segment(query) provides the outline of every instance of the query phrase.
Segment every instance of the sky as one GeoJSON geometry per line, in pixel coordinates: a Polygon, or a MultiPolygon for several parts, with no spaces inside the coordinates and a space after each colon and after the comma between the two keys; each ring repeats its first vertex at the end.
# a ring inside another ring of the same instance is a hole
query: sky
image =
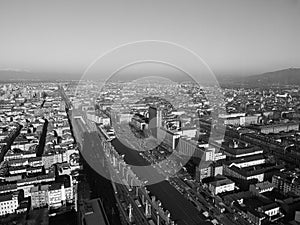
{"type": "Polygon", "coordinates": [[[159,40],[176,43],[189,49],[198,54],[210,69],[218,75],[237,75],[242,76],[278,70],[293,67],[300,67],[300,2],[296,0],[181,0],[131,0],[123,1],[109,0],[105,1],[101,0],[94,1],[84,0],[53,0],[49,1],[33,0],[20,1],[10,0],[0,0],[0,70],[8,70],[55,73],[82,74],[97,57],[114,48],[125,43],[145,40],[159,40]]]}

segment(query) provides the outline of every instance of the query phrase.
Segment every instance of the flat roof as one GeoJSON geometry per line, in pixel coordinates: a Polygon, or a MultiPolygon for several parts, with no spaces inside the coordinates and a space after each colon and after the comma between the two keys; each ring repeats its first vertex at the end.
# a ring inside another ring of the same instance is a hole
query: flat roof
{"type": "Polygon", "coordinates": [[[0,195],[0,202],[4,202],[7,201],[12,200],[12,194],[7,194],[5,195],[0,195]]]}
{"type": "Polygon", "coordinates": [[[267,124],[263,125],[257,124],[251,124],[250,127],[253,128],[264,129],[262,128],[278,127],[284,126],[295,125],[299,125],[299,123],[297,122],[289,122],[285,123],[281,123],[267,124]]]}
{"type": "Polygon", "coordinates": [[[262,154],[254,154],[256,155],[252,155],[239,158],[233,159],[229,161],[225,162],[228,164],[234,163],[238,163],[251,162],[252,161],[265,159],[265,156],[262,154]]]}
{"type": "Polygon", "coordinates": [[[208,184],[210,184],[217,187],[224,186],[222,185],[234,184],[234,182],[227,178],[224,178],[224,179],[213,181],[208,184]]]}

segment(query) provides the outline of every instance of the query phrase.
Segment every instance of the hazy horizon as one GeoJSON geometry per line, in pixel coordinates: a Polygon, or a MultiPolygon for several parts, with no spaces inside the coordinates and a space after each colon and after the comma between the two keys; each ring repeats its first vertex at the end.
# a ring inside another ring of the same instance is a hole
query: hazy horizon
{"type": "Polygon", "coordinates": [[[98,57],[104,53],[122,44],[143,40],[162,40],[179,44],[197,53],[217,77],[254,75],[293,67],[300,68],[300,53],[299,49],[300,25],[300,5],[298,0],[275,0],[271,1],[265,0],[242,1],[238,0],[216,1],[218,0],[204,1],[199,0],[186,2],[177,0],[169,1],[131,1],[121,4],[116,1],[51,1],[43,2],[35,0],[27,1],[6,1],[0,3],[0,26],[1,30],[0,45],[0,79],[2,74],[6,74],[10,71],[37,74],[53,74],[53,79],[59,79],[60,74],[68,74],[67,79],[79,79],[87,67],[98,57]]]}

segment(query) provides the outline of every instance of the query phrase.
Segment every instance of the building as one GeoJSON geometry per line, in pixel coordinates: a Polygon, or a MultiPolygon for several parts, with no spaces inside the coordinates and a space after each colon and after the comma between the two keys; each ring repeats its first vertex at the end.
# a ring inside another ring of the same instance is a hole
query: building
{"type": "Polygon", "coordinates": [[[41,185],[35,186],[30,189],[30,192],[32,204],[31,208],[38,208],[42,207],[47,206],[50,208],[58,208],[69,203],[74,203],[75,199],[74,187],[69,181],[67,182],[54,182],[50,184],[45,185],[41,185]]]}
{"type": "Polygon", "coordinates": [[[35,157],[31,158],[25,158],[15,159],[11,159],[7,161],[8,167],[15,167],[26,166],[28,165],[32,167],[37,167],[42,166],[42,162],[41,157],[35,157]]]}
{"type": "Polygon", "coordinates": [[[185,137],[180,137],[178,143],[176,147],[176,149],[180,155],[190,157],[194,156],[192,157],[202,158],[203,154],[205,153],[205,149],[204,148],[200,148],[197,141],[189,139],[185,137]]]}
{"type": "Polygon", "coordinates": [[[279,123],[264,125],[254,125],[250,127],[255,130],[256,130],[261,133],[265,134],[274,133],[286,132],[293,131],[298,131],[299,129],[299,123],[293,122],[290,122],[286,123],[279,123]]]}
{"type": "Polygon", "coordinates": [[[264,172],[262,171],[255,171],[254,169],[250,170],[246,171],[248,170],[241,169],[235,166],[227,167],[226,165],[224,170],[225,172],[224,174],[228,176],[236,177],[236,178],[244,180],[248,180],[257,179],[259,183],[264,181],[264,172]]]}
{"type": "MultiPolygon", "coordinates": [[[[57,182],[52,183],[49,187],[48,194],[48,203],[49,207],[58,208],[66,204],[67,203],[74,203],[75,199],[75,187],[74,187],[70,178],[70,177],[63,181],[57,182]]],[[[69,177],[67,176],[61,176],[64,177],[69,177]]]]}
{"type": "Polygon", "coordinates": [[[187,136],[185,137],[193,138],[197,137],[198,130],[196,129],[198,128],[192,127],[182,127],[184,128],[180,128],[177,132],[176,130],[176,134],[178,134],[182,136],[187,136]]]}
{"type": "Polygon", "coordinates": [[[162,111],[158,108],[154,106],[150,106],[149,109],[149,126],[148,126],[150,131],[152,135],[156,138],[158,137],[157,134],[158,133],[157,131],[162,125],[162,111]]]}
{"type": "Polygon", "coordinates": [[[215,161],[222,160],[226,159],[226,155],[221,152],[216,152],[216,149],[213,147],[208,147],[206,148],[205,149],[205,158],[204,156],[205,161],[215,161]]]}
{"type": "Polygon", "coordinates": [[[243,203],[238,206],[238,208],[239,208],[245,212],[246,212],[246,215],[251,222],[251,223],[259,225],[264,224],[270,224],[284,217],[283,213],[281,212],[281,208],[279,204],[267,198],[259,196],[252,196],[244,199],[243,203]]]}
{"type": "Polygon", "coordinates": [[[180,135],[163,127],[159,127],[157,131],[158,131],[158,140],[161,141],[161,144],[168,149],[176,150],[175,149],[176,147],[180,137],[180,135]]]}
{"type": "Polygon", "coordinates": [[[264,213],[256,211],[257,210],[248,210],[247,213],[247,215],[249,219],[251,222],[252,223],[256,225],[261,225],[267,223],[265,222],[267,218],[267,217],[264,213]]]}
{"type": "Polygon", "coordinates": [[[231,193],[227,194],[222,197],[226,205],[233,206],[235,204],[239,204],[239,205],[243,204],[244,200],[244,199],[249,198],[254,195],[249,191],[239,191],[241,192],[231,193]]]}
{"type": "Polygon", "coordinates": [[[212,177],[213,172],[212,171],[212,162],[210,161],[205,161],[201,163],[196,167],[195,179],[199,182],[201,182],[204,178],[211,177],[212,177]]]}
{"type": "Polygon", "coordinates": [[[130,123],[131,121],[131,119],[133,115],[131,113],[127,112],[120,112],[122,113],[118,113],[117,117],[117,121],[120,123],[130,123]]]}
{"type": "Polygon", "coordinates": [[[53,182],[55,181],[55,175],[53,174],[49,174],[47,175],[43,175],[35,177],[22,179],[17,181],[17,190],[23,190],[24,192],[24,197],[29,197],[30,195],[30,191],[33,186],[34,188],[34,186],[42,183],[53,182]]]}
{"type": "Polygon", "coordinates": [[[149,119],[144,116],[140,114],[134,114],[132,118],[131,119],[131,123],[136,129],[140,130],[144,131],[142,130],[148,129],[148,125],[149,121],[148,121],[149,119]]]}
{"type": "Polygon", "coordinates": [[[280,215],[280,207],[278,203],[274,202],[274,203],[267,204],[262,206],[258,208],[258,211],[262,212],[269,216],[271,221],[272,219],[273,221],[272,217],[276,217],[279,213],[280,215]]]}
{"type": "Polygon", "coordinates": [[[296,220],[296,221],[300,222],[299,211],[300,213],[300,198],[295,196],[296,197],[289,197],[283,200],[281,204],[281,206],[285,215],[285,220],[288,221],[296,220]]]}
{"type": "Polygon", "coordinates": [[[15,213],[15,212],[19,205],[19,192],[14,192],[14,193],[2,195],[0,195],[0,216],[3,216],[9,214],[15,213]]]}
{"type": "Polygon", "coordinates": [[[30,191],[31,199],[31,207],[32,209],[44,207],[48,204],[48,193],[49,185],[37,185],[39,186],[32,187],[30,191]]]}
{"type": "Polygon", "coordinates": [[[18,190],[17,188],[17,184],[7,184],[3,185],[0,185],[0,194],[3,194],[17,191],[18,190]]]}
{"type": "Polygon", "coordinates": [[[32,158],[36,157],[36,153],[34,152],[25,152],[23,153],[15,153],[7,154],[4,156],[4,160],[7,161],[11,160],[12,159],[25,159],[32,158]]]}
{"type": "Polygon", "coordinates": [[[67,154],[65,150],[59,150],[55,152],[50,152],[46,154],[42,155],[42,163],[45,168],[45,169],[49,169],[53,164],[65,162],[67,161],[67,154]]]}
{"type": "Polygon", "coordinates": [[[229,157],[235,158],[239,158],[244,157],[251,156],[264,153],[263,152],[263,149],[259,148],[261,147],[253,146],[232,146],[232,147],[227,144],[229,143],[222,143],[223,153],[229,157]]]}
{"type": "Polygon", "coordinates": [[[230,117],[232,118],[228,118],[224,119],[224,125],[227,125],[240,126],[240,117],[230,117]]]}
{"type": "Polygon", "coordinates": [[[38,167],[43,166],[42,159],[42,157],[35,157],[33,158],[29,158],[28,160],[28,164],[32,167],[38,167]]]}
{"type": "Polygon", "coordinates": [[[261,116],[259,115],[248,115],[244,117],[242,117],[240,118],[240,122],[242,126],[247,126],[253,124],[258,124],[260,122],[261,116]]]}
{"type": "Polygon", "coordinates": [[[70,164],[65,162],[66,163],[59,163],[55,164],[57,171],[57,175],[70,175],[72,171],[70,164]]]}
{"type": "Polygon", "coordinates": [[[258,124],[260,120],[260,115],[247,115],[244,113],[235,113],[231,114],[225,115],[220,115],[220,118],[223,119],[225,125],[242,126],[247,126],[253,124],[258,124]]]}
{"type": "Polygon", "coordinates": [[[198,182],[200,182],[205,178],[211,177],[215,177],[219,175],[223,176],[223,166],[221,163],[217,163],[212,161],[203,161],[196,167],[195,178],[198,182]]]}
{"type": "Polygon", "coordinates": [[[63,184],[58,183],[54,183],[50,185],[48,191],[48,204],[50,208],[59,208],[64,205],[66,205],[66,190],[63,184]]]}
{"type": "Polygon", "coordinates": [[[219,117],[220,119],[224,119],[233,118],[246,116],[246,113],[232,113],[228,114],[220,114],[219,117]]]}
{"type": "Polygon", "coordinates": [[[256,154],[258,155],[255,155],[243,157],[236,158],[228,161],[226,163],[229,167],[233,166],[233,165],[240,168],[248,167],[258,165],[264,164],[266,161],[265,156],[261,154],[256,154]]]}
{"type": "Polygon", "coordinates": [[[278,171],[284,167],[283,163],[279,165],[268,164],[264,164],[246,167],[240,168],[234,165],[229,166],[225,164],[224,167],[224,173],[226,176],[230,176],[243,180],[248,180],[257,179],[259,183],[265,181],[265,175],[269,173],[271,171],[278,171]]]}
{"type": "MultiPolygon", "coordinates": [[[[96,123],[101,124],[105,126],[109,126],[111,125],[111,121],[110,119],[105,113],[101,112],[88,112],[87,115],[87,119],[88,119],[96,123]]],[[[123,120],[127,121],[126,116],[124,115],[119,117],[122,122],[123,120]]],[[[131,118],[131,115],[130,116],[131,118]]]]}
{"type": "Polygon", "coordinates": [[[264,182],[263,182],[255,184],[251,184],[249,187],[249,191],[255,195],[262,194],[260,193],[270,192],[274,189],[275,185],[267,181],[266,181],[264,182]]]}
{"type": "Polygon", "coordinates": [[[234,191],[235,187],[235,183],[229,179],[225,177],[222,178],[216,177],[217,180],[213,181],[208,183],[208,188],[213,195],[218,195],[220,193],[229,192],[234,191]]]}
{"type": "Polygon", "coordinates": [[[292,173],[288,171],[281,171],[283,172],[276,173],[272,178],[272,182],[278,190],[282,192],[284,194],[291,192],[297,195],[300,195],[300,179],[297,175],[292,173]]]}

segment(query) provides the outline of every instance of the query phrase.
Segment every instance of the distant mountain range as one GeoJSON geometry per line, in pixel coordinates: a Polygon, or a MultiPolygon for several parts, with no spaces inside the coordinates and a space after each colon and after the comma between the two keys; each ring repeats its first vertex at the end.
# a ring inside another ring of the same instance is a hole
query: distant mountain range
{"type": "Polygon", "coordinates": [[[300,68],[288,68],[290,69],[285,69],[272,72],[265,73],[257,75],[253,75],[244,77],[224,79],[225,80],[220,81],[223,85],[228,86],[229,84],[234,86],[238,85],[239,86],[258,87],[275,86],[296,85],[300,85],[300,68]]]}
{"type": "MultiPolygon", "coordinates": [[[[274,86],[295,85],[300,85],[300,68],[288,68],[290,69],[285,69],[272,72],[265,73],[257,75],[253,75],[244,77],[234,77],[236,78],[228,77],[218,77],[219,83],[220,81],[221,86],[233,86],[256,87],[274,86]]],[[[63,74],[37,73],[33,73],[28,71],[10,70],[0,70],[0,81],[43,81],[66,80],[73,80],[80,79],[80,75],[63,74]]]]}
{"type": "Polygon", "coordinates": [[[0,68],[0,82],[14,82],[29,81],[33,81],[37,82],[42,81],[50,81],[65,80],[80,79],[80,76],[76,75],[65,74],[51,73],[41,73],[25,71],[17,70],[1,70],[0,68]]]}

